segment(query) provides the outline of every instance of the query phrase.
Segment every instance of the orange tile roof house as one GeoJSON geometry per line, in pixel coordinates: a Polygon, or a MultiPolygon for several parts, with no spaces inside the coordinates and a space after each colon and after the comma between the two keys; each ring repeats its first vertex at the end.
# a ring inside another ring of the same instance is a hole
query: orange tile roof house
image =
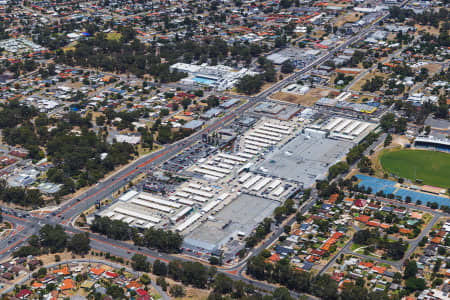
{"type": "Polygon", "coordinates": [[[74,288],[74,285],[72,279],[68,278],[69,279],[64,279],[63,283],[61,287],[61,291],[69,290],[74,288]]]}
{"type": "Polygon", "coordinates": [[[133,290],[141,288],[142,285],[136,281],[131,281],[130,283],[126,285],[127,289],[131,289],[133,290]]]}
{"type": "Polygon", "coordinates": [[[281,260],[281,258],[279,254],[275,253],[269,257],[268,260],[271,262],[277,262],[281,260]]]}
{"type": "Polygon", "coordinates": [[[408,234],[412,233],[412,229],[402,228],[400,228],[399,231],[401,234],[408,234]]]}
{"type": "Polygon", "coordinates": [[[440,244],[442,240],[442,238],[438,236],[435,236],[431,241],[431,243],[440,244]]]}
{"type": "Polygon", "coordinates": [[[384,272],[385,272],[387,268],[385,267],[373,266],[372,268],[372,272],[373,271],[379,274],[384,274],[384,272]]]}
{"type": "Polygon", "coordinates": [[[368,226],[377,227],[380,225],[380,222],[376,220],[371,220],[373,221],[369,221],[366,223],[368,226]]]}
{"type": "Polygon", "coordinates": [[[331,239],[336,239],[336,240],[343,236],[343,233],[339,232],[335,232],[331,237],[331,239]]]}
{"type": "Polygon", "coordinates": [[[353,204],[354,200],[353,198],[348,198],[348,197],[344,199],[344,203],[349,204],[353,204]]]}
{"type": "Polygon", "coordinates": [[[98,276],[102,275],[105,271],[104,269],[100,268],[92,268],[91,267],[90,272],[93,274],[97,276],[98,276]]]}
{"type": "Polygon", "coordinates": [[[32,287],[31,285],[32,289],[39,289],[43,287],[44,285],[43,283],[35,281],[32,285],[32,287]]]}
{"type": "Polygon", "coordinates": [[[385,223],[382,223],[381,225],[380,223],[380,227],[383,229],[387,229],[391,227],[391,225],[385,223]]]}
{"type": "Polygon", "coordinates": [[[321,250],[328,251],[330,248],[331,244],[326,243],[320,247],[321,250]]]}
{"type": "Polygon", "coordinates": [[[63,275],[65,276],[70,275],[70,274],[69,270],[67,266],[64,267],[60,269],[53,270],[53,274],[63,275]]]}
{"type": "Polygon", "coordinates": [[[359,216],[354,219],[358,221],[360,222],[365,223],[366,223],[370,220],[370,216],[362,215],[359,216]]]}
{"type": "Polygon", "coordinates": [[[328,204],[332,204],[336,202],[339,196],[339,194],[332,194],[329,199],[330,200],[326,201],[328,204]]]}
{"type": "Polygon", "coordinates": [[[365,262],[360,262],[359,266],[365,268],[371,268],[375,265],[371,262],[367,262],[369,261],[365,262]]]}

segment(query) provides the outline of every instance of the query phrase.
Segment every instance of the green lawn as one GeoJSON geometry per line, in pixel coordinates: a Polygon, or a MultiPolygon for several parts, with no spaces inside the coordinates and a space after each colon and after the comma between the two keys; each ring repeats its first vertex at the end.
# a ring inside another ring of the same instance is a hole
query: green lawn
{"type": "Polygon", "coordinates": [[[397,150],[399,151],[388,152],[381,155],[380,160],[382,167],[387,171],[398,176],[412,180],[419,179],[425,184],[446,188],[450,188],[450,154],[442,152],[419,150],[397,150]]]}
{"type": "Polygon", "coordinates": [[[122,36],[121,33],[113,32],[111,32],[107,34],[106,38],[109,40],[119,40],[121,37],[122,36]]]}
{"type": "Polygon", "coordinates": [[[352,243],[350,247],[350,250],[353,251],[354,251],[359,248],[365,246],[360,244],[354,243],[352,243]]]}

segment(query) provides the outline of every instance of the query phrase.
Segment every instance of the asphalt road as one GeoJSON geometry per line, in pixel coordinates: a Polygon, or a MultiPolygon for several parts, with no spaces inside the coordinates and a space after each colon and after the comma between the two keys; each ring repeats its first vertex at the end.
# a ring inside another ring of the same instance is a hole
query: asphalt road
{"type": "MultiPolygon", "coordinates": [[[[274,85],[256,96],[248,98],[248,102],[209,125],[205,128],[182,140],[167,146],[160,150],[138,159],[107,179],[103,180],[75,199],[70,200],[61,205],[54,213],[46,218],[41,219],[29,216],[25,218],[18,218],[12,215],[4,214],[4,218],[22,230],[0,242],[0,259],[7,257],[16,249],[25,243],[30,236],[36,233],[43,223],[53,225],[60,224],[64,226],[69,234],[81,232],[81,230],[71,227],[71,221],[83,211],[97,202],[112,195],[116,191],[124,186],[139,174],[145,172],[169,159],[184,149],[189,147],[202,138],[202,134],[219,129],[234,118],[240,116],[253,105],[266,99],[266,97],[288,84],[296,81],[299,76],[304,74],[331,58],[334,54],[361,39],[368,33],[374,30],[374,26],[387,16],[383,16],[375,23],[328,52],[304,68],[274,85]]],[[[166,262],[175,259],[187,259],[182,257],[160,253],[154,250],[141,248],[128,243],[113,240],[100,235],[90,233],[91,248],[125,258],[129,258],[136,253],[144,254],[152,261],[159,259],[166,262]]],[[[230,268],[217,268],[235,280],[241,280],[253,284],[256,288],[267,291],[273,291],[276,287],[272,285],[246,278],[242,273],[245,269],[246,260],[230,268]]],[[[284,231],[280,227],[265,243],[252,251],[249,257],[257,254],[277,239],[284,231]]],[[[307,202],[301,210],[303,213],[313,205],[316,199],[314,196],[311,201],[307,202]]]]}

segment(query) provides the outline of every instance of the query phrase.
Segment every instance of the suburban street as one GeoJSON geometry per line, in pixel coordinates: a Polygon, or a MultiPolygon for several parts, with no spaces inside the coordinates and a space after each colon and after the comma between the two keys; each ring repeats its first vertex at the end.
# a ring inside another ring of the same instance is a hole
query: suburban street
{"type": "MultiPolygon", "coordinates": [[[[203,134],[222,128],[234,119],[240,117],[250,108],[281,89],[288,84],[296,82],[298,78],[328,60],[337,52],[366,37],[368,33],[373,32],[378,24],[386,18],[388,14],[385,14],[375,22],[317,59],[302,69],[276,83],[269,88],[252,97],[241,97],[248,100],[239,107],[208,123],[200,130],[178,142],[165,146],[159,150],[139,158],[103,180],[80,195],[61,204],[57,209],[41,218],[35,217],[24,211],[3,207],[3,218],[15,226],[12,232],[8,237],[0,241],[0,260],[4,259],[26,243],[29,237],[37,233],[41,227],[46,224],[63,226],[67,233],[71,235],[83,232],[83,230],[72,226],[73,221],[84,211],[106,198],[110,198],[115,192],[124,187],[140,174],[150,171],[176,155],[180,152],[201,140],[203,134]]],[[[159,260],[169,262],[175,259],[190,260],[184,256],[161,253],[155,250],[139,247],[127,242],[117,241],[95,233],[90,233],[90,245],[92,249],[127,259],[131,258],[136,253],[144,255],[151,261],[159,260]]],[[[264,291],[274,291],[277,287],[271,284],[249,279],[244,274],[246,263],[249,258],[257,255],[278,239],[284,231],[282,225],[264,241],[265,242],[250,251],[247,257],[234,266],[218,267],[218,271],[223,272],[233,279],[253,284],[257,288],[264,291]]],[[[319,275],[327,272],[341,254],[350,254],[373,260],[391,264],[400,270],[403,263],[415,250],[423,236],[427,235],[432,227],[443,214],[429,210],[433,214],[433,218],[416,239],[409,241],[410,246],[402,260],[394,262],[387,261],[371,256],[354,253],[350,250],[352,240],[348,241],[344,247],[320,270],[319,275]]],[[[299,208],[299,212],[303,214],[315,204],[317,198],[314,192],[312,197],[299,208]]],[[[383,141],[386,135],[381,135],[377,142],[366,150],[366,154],[383,141]]],[[[411,204],[400,203],[404,207],[416,208],[411,204]]],[[[375,199],[383,202],[394,201],[382,198],[375,199]]],[[[291,225],[296,221],[293,217],[286,225],[291,225]]],[[[168,299],[166,293],[161,293],[164,299],[168,299]]],[[[408,1],[404,1],[400,6],[404,5],[408,1]]]]}

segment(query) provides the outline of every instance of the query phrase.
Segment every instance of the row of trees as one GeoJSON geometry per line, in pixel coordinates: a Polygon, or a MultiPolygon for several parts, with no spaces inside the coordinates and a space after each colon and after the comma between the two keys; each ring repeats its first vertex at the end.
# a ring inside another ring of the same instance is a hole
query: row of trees
{"type": "Polygon", "coordinates": [[[400,134],[405,132],[407,127],[407,120],[404,118],[400,118],[396,119],[395,114],[391,113],[387,113],[381,118],[380,123],[380,125],[382,129],[386,132],[391,132],[400,134]]]}
{"type": "Polygon", "coordinates": [[[161,229],[154,229],[152,228],[146,229],[142,232],[135,228],[131,227],[127,224],[121,221],[115,220],[111,220],[106,217],[96,217],[91,226],[92,231],[105,235],[110,238],[117,240],[133,240],[136,245],[151,248],[155,248],[163,252],[176,253],[180,250],[183,240],[182,236],[177,233],[170,231],[165,231],[161,229]]]}
{"type": "Polygon", "coordinates": [[[37,255],[49,253],[57,253],[65,251],[66,249],[76,254],[83,255],[87,254],[90,249],[90,241],[88,233],[74,234],[71,239],[61,225],[52,226],[46,223],[40,230],[38,235],[32,235],[28,241],[28,245],[20,248],[14,253],[14,256],[25,257],[29,255],[37,256],[37,255]]]}
{"type": "Polygon", "coordinates": [[[14,204],[26,207],[29,206],[33,207],[37,207],[41,206],[44,202],[41,194],[39,190],[35,189],[28,189],[21,187],[11,187],[7,185],[7,183],[4,179],[0,179],[0,201],[7,203],[14,203],[14,204]]]}
{"type": "MultiPolygon", "coordinates": [[[[263,299],[261,295],[257,292],[253,286],[242,281],[234,281],[229,277],[222,273],[218,273],[215,267],[207,267],[197,262],[185,262],[177,260],[172,261],[167,264],[157,259],[153,264],[148,262],[145,256],[137,254],[132,257],[132,267],[136,270],[146,272],[151,272],[158,277],[157,284],[166,290],[167,284],[164,278],[168,277],[185,285],[191,285],[197,288],[204,289],[212,289],[208,299],[214,300],[225,299],[245,299],[249,297],[256,300],[263,299]]],[[[272,295],[264,295],[264,300],[278,299],[283,300],[293,300],[287,288],[277,288],[272,295]]],[[[170,292],[172,296],[180,295],[184,294],[183,289],[178,286],[172,286],[170,292]]]]}
{"type": "Polygon", "coordinates": [[[350,149],[346,157],[346,160],[349,165],[351,165],[357,161],[362,157],[365,150],[376,141],[379,135],[377,133],[371,132],[361,143],[357,145],[350,149]]]}
{"type": "Polygon", "coordinates": [[[38,65],[33,59],[25,59],[27,60],[10,63],[6,62],[2,65],[4,66],[0,66],[0,72],[2,73],[7,70],[14,74],[15,79],[16,78],[25,73],[31,72],[37,69],[38,65]]]}
{"type": "MultiPolygon", "coordinates": [[[[259,57],[257,61],[261,70],[261,74],[255,75],[253,76],[247,75],[240,79],[236,86],[237,91],[240,93],[249,94],[247,95],[258,93],[265,82],[274,82],[277,80],[276,75],[276,71],[271,61],[270,61],[264,57],[259,57]]],[[[293,66],[283,68],[285,72],[291,71],[293,70],[293,66]]]]}
{"type": "Polygon", "coordinates": [[[207,287],[209,282],[213,280],[217,272],[215,267],[210,268],[198,262],[185,261],[175,260],[171,261],[167,264],[158,260],[155,261],[153,265],[149,262],[145,256],[140,254],[135,254],[132,258],[132,266],[136,271],[151,272],[157,276],[168,277],[176,281],[180,281],[185,285],[193,285],[194,287],[202,289],[207,287]]]}
{"type": "Polygon", "coordinates": [[[267,280],[268,282],[281,284],[289,289],[299,293],[306,293],[311,294],[321,299],[328,300],[341,299],[346,300],[355,299],[387,299],[388,297],[385,292],[369,292],[364,286],[364,281],[354,284],[345,285],[341,293],[339,294],[337,281],[335,281],[327,274],[315,277],[312,276],[311,273],[298,270],[291,266],[288,259],[283,259],[274,264],[267,262],[267,257],[271,255],[269,251],[264,251],[259,255],[251,258],[248,263],[246,273],[259,280],[267,280]]]}

